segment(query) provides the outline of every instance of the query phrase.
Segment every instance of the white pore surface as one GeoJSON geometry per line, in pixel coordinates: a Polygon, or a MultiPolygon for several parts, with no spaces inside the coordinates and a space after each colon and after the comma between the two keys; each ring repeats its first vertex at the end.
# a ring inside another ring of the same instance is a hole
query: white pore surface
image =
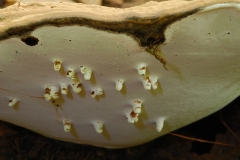
{"type": "Polygon", "coordinates": [[[141,47],[133,38],[123,34],[110,33],[82,26],[71,26],[59,27],[47,26],[36,29],[31,35],[39,39],[39,43],[34,46],[28,46],[17,37],[8,39],[0,42],[0,82],[1,86],[0,95],[0,119],[29,129],[49,137],[72,142],[107,147],[121,148],[141,144],[184,126],[204,117],[220,109],[237,97],[240,92],[240,34],[239,30],[240,22],[239,10],[232,7],[216,9],[192,15],[170,25],[166,31],[166,42],[161,47],[162,53],[167,62],[167,72],[161,63],[141,47]],[[60,86],[63,82],[71,85],[71,78],[65,77],[68,67],[75,67],[77,75],[83,86],[83,90],[78,94],[74,93],[70,86],[67,95],[59,94],[60,98],[55,103],[30,96],[43,97],[45,87],[51,85],[60,86]],[[142,78],[138,73],[138,65],[144,63],[147,67],[147,74],[158,78],[159,85],[156,90],[144,90],[142,78]],[[136,99],[142,100],[142,107],[136,123],[128,123],[125,112],[132,109],[131,103],[136,99]],[[88,67],[93,71],[91,80],[85,80],[80,71],[82,65],[88,67]],[[103,88],[105,94],[91,98],[91,90],[98,87],[103,88]],[[70,132],[64,132],[62,119],[70,120],[72,124],[70,132]],[[103,132],[98,134],[92,124],[97,121],[103,122],[103,132]],[[63,62],[61,70],[55,71],[52,64],[56,58],[63,62]],[[160,119],[164,119],[163,129],[159,132],[156,131],[156,122],[160,119]],[[125,81],[121,91],[116,91],[116,82],[119,78],[125,81]],[[13,107],[8,107],[10,98],[16,98],[20,101],[13,107]]]}

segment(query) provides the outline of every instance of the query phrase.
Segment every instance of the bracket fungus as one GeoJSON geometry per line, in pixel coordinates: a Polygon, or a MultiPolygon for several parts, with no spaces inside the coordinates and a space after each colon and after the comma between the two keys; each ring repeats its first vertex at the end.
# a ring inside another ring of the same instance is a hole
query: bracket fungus
{"type": "Polygon", "coordinates": [[[29,129],[51,138],[78,143],[115,148],[120,148],[138,145],[147,142],[198,120],[222,108],[240,95],[240,0],[201,0],[185,1],[178,0],[174,1],[150,2],[133,8],[117,9],[93,5],[48,2],[44,3],[20,3],[1,10],[0,33],[0,119],[29,129]],[[17,107],[6,107],[17,105],[17,107]]]}

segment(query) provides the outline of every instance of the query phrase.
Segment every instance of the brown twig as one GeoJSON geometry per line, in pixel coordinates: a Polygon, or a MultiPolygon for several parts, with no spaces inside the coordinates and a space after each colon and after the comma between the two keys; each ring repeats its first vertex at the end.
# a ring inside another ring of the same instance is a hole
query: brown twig
{"type": "Polygon", "coordinates": [[[240,139],[238,135],[232,130],[224,120],[222,116],[222,112],[219,112],[219,116],[222,123],[227,129],[230,133],[231,131],[231,133],[234,137],[240,141],[240,139]]]}
{"type": "Polygon", "coordinates": [[[195,141],[202,142],[203,143],[207,143],[220,145],[224,146],[239,147],[240,147],[240,145],[226,144],[228,143],[217,142],[209,141],[196,138],[189,137],[177,134],[173,133],[168,133],[168,134],[179,137],[190,140],[195,141]]]}

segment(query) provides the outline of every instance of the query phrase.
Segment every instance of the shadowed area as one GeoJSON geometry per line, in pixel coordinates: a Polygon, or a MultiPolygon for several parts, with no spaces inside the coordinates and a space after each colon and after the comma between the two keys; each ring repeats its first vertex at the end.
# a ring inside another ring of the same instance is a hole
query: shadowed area
{"type": "MultiPolygon", "coordinates": [[[[31,160],[44,159],[57,159],[61,160],[66,159],[70,159],[74,160],[81,159],[109,159],[118,160],[125,159],[129,160],[160,159],[210,159],[216,160],[223,159],[240,159],[240,147],[223,146],[214,144],[202,143],[181,138],[171,135],[167,135],[145,144],[139,146],[123,149],[108,149],[59,141],[47,138],[22,128],[4,122],[0,122],[0,156],[1,160],[18,159],[27,159],[31,160]]],[[[239,97],[225,108],[201,120],[176,131],[174,133],[186,136],[217,142],[223,142],[223,143],[239,145],[240,141],[231,134],[224,126],[221,121],[223,120],[237,136],[240,136],[240,130],[239,126],[240,122],[240,97],[239,97]],[[220,112],[222,115],[222,120],[219,116],[220,112]]]]}

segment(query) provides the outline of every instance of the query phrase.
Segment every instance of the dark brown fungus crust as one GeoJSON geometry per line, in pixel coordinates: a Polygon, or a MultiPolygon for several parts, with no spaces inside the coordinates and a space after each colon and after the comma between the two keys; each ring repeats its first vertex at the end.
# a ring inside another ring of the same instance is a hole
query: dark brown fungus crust
{"type": "Polygon", "coordinates": [[[168,25],[169,25],[188,16],[198,12],[203,9],[199,8],[198,9],[194,9],[187,12],[180,13],[167,16],[160,18],[158,17],[146,19],[136,17],[132,17],[127,19],[120,22],[111,22],[89,19],[81,17],[54,18],[44,19],[46,20],[33,23],[24,24],[14,27],[9,28],[5,32],[0,34],[0,40],[2,40],[14,36],[19,36],[23,37],[28,35],[28,38],[22,38],[22,41],[31,46],[36,45],[38,41],[34,37],[30,36],[32,31],[40,27],[48,25],[59,27],[72,25],[87,26],[91,28],[108,31],[114,33],[123,33],[127,34],[131,36],[138,41],[140,46],[145,46],[162,44],[165,41],[164,32],[168,25]]]}
{"type": "Polygon", "coordinates": [[[65,26],[71,26],[75,25],[84,26],[101,30],[107,31],[111,33],[119,33],[119,34],[123,33],[128,35],[134,38],[138,42],[141,47],[146,47],[146,51],[154,56],[158,60],[162,63],[165,69],[168,70],[166,66],[167,62],[158,52],[158,46],[164,43],[165,39],[164,33],[167,27],[171,24],[184,18],[189,16],[202,10],[202,8],[196,8],[198,9],[193,9],[185,12],[181,12],[161,17],[159,16],[149,18],[131,17],[119,22],[120,21],[106,21],[94,20],[89,18],[77,17],[55,18],[47,18],[43,20],[19,25],[14,27],[10,27],[4,32],[0,33],[0,41],[14,36],[27,37],[20,39],[28,45],[33,46],[38,44],[38,39],[31,36],[31,32],[32,32],[38,28],[44,26],[54,26],[58,27],[65,26]]]}

